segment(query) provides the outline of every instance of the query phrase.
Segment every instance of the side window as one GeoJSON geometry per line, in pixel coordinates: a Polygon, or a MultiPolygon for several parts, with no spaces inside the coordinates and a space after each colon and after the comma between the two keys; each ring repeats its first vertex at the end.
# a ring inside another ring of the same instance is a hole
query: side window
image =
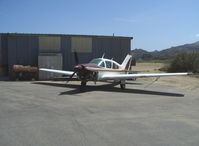
{"type": "Polygon", "coordinates": [[[111,68],[111,62],[109,61],[105,61],[106,63],[106,68],[111,68]]]}
{"type": "Polygon", "coordinates": [[[116,69],[118,69],[120,67],[114,63],[113,62],[113,67],[111,68],[116,69]]]}
{"type": "Polygon", "coordinates": [[[99,66],[101,67],[105,67],[105,65],[104,61],[102,61],[99,66]]]}

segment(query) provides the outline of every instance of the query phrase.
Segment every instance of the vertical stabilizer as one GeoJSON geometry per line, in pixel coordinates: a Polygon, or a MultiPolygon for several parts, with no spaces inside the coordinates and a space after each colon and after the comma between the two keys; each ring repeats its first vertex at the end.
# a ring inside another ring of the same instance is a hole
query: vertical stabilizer
{"type": "Polygon", "coordinates": [[[127,54],[127,55],[121,65],[122,68],[120,69],[129,70],[130,68],[130,67],[132,59],[132,55],[127,54]]]}

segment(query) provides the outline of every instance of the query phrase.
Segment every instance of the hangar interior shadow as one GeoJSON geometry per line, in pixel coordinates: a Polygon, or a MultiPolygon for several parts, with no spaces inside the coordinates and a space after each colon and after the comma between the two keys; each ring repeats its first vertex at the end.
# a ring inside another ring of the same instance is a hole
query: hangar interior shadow
{"type": "MultiPolygon", "coordinates": [[[[120,85],[117,83],[111,83],[104,85],[90,86],[92,85],[85,86],[87,87],[82,90],[80,89],[80,85],[70,84],[64,84],[44,82],[35,82],[32,84],[37,84],[49,86],[64,87],[73,89],[68,91],[62,92],[58,95],[72,95],[79,94],[87,92],[97,91],[114,92],[138,94],[155,95],[167,96],[178,97],[184,97],[184,94],[175,93],[167,92],[154,91],[150,90],[140,89],[131,89],[127,88],[123,90],[115,86],[120,85]]],[[[133,83],[131,82],[126,84],[135,85],[141,85],[141,83],[133,83]]]]}

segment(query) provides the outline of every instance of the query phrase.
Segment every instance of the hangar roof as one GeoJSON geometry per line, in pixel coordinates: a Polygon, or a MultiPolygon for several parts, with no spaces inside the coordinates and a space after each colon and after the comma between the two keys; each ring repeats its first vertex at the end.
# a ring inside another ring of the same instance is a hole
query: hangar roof
{"type": "Polygon", "coordinates": [[[112,36],[98,35],[87,35],[73,34],[44,34],[40,33],[42,34],[38,33],[0,33],[0,35],[20,35],[18,36],[22,35],[21,36],[25,35],[34,36],[60,36],[75,37],[86,37],[101,38],[111,38],[126,39],[133,39],[133,37],[123,36],[112,36]]]}

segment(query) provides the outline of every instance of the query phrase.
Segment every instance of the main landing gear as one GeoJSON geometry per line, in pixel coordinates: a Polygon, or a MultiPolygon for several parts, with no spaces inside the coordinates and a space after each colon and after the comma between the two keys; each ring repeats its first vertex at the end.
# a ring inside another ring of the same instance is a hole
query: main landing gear
{"type": "Polygon", "coordinates": [[[125,80],[121,80],[120,83],[120,88],[124,90],[126,87],[125,80]]]}

